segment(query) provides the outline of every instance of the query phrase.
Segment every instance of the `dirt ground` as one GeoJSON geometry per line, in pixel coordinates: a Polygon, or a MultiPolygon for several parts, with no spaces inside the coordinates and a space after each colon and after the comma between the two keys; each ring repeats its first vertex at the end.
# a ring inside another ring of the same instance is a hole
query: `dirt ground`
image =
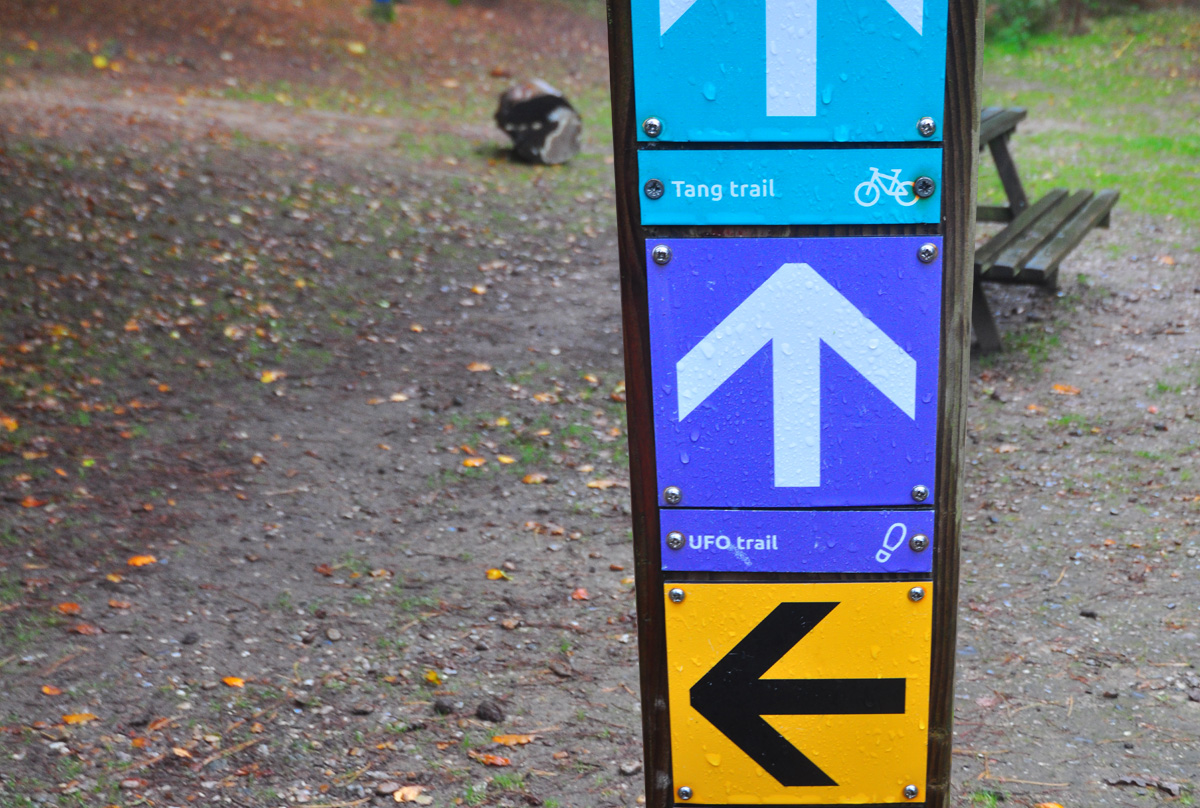
{"type": "MultiPolygon", "coordinates": [[[[368,804],[634,806],[644,799],[610,144],[601,107],[607,89],[604,21],[591,10],[514,0],[452,6],[429,0],[398,6],[398,24],[378,29],[343,3],[190,4],[109,2],[9,5],[0,17],[0,494],[0,806],[368,804]],[[579,98],[587,120],[583,154],[557,170],[511,164],[488,118],[497,92],[524,75],[542,75],[579,98]]],[[[974,359],[971,376],[953,779],[956,804],[1190,805],[1200,766],[1198,467],[1200,245],[1193,228],[1116,208],[1111,229],[1092,234],[1064,265],[1061,295],[989,287],[1008,345],[1003,356],[974,359]]]]}

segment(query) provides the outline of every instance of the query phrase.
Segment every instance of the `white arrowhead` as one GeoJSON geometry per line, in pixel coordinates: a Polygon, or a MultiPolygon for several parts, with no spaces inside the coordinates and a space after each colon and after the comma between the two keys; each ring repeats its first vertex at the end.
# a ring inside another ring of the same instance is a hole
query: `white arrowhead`
{"type": "Polygon", "coordinates": [[[916,361],[806,263],[784,264],[677,363],[678,410],[681,422],[768,342],[772,343],[774,438],[774,478],[776,487],[816,487],[820,485],[820,343],[825,342],[911,419],[916,417],[916,361]]]}
{"type": "Polygon", "coordinates": [[[922,35],[923,31],[923,0],[886,0],[892,7],[915,31],[918,35],[922,35]]]}
{"type": "MultiPolygon", "coordinates": [[[[697,0],[659,0],[660,12],[660,35],[665,34],[673,25],[697,0]]],[[[922,0],[916,0],[917,3],[922,2],[922,0]]]]}

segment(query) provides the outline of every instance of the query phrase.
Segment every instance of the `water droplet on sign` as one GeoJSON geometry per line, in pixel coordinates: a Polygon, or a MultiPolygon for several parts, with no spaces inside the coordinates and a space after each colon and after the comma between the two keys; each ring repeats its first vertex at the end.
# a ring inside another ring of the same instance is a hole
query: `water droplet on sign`
{"type": "Polygon", "coordinates": [[[715,84],[711,82],[706,82],[703,87],[703,94],[706,99],[713,102],[717,96],[717,88],[715,84]]]}

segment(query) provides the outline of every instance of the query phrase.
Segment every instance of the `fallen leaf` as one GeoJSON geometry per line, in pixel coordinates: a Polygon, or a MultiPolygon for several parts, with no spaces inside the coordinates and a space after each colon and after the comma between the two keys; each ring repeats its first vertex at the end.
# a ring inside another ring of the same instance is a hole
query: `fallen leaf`
{"type": "Polygon", "coordinates": [[[624,571],[625,568],[624,565],[613,563],[609,567],[610,571],[624,571]]]}
{"type": "Polygon", "coordinates": [[[127,601],[122,601],[114,599],[109,599],[108,604],[110,608],[123,610],[131,608],[132,604],[127,601]]]}
{"type": "Polygon", "coordinates": [[[571,595],[572,600],[590,600],[589,592],[584,588],[581,587],[574,590],[571,595]]]}
{"type": "Polygon", "coordinates": [[[481,284],[476,284],[471,287],[470,291],[474,294],[479,295],[485,295],[487,291],[487,287],[481,284]]]}
{"type": "Polygon", "coordinates": [[[504,734],[492,736],[492,741],[501,745],[510,746],[524,745],[533,741],[537,735],[529,734],[504,734]]]}
{"type": "Polygon", "coordinates": [[[462,465],[469,468],[476,468],[484,465],[487,462],[485,457],[474,456],[476,457],[467,457],[462,461],[462,465]]]}
{"type": "Polygon", "coordinates": [[[416,802],[426,788],[419,785],[406,785],[393,792],[393,799],[397,802],[416,802]]]}
{"type": "Polygon", "coordinates": [[[92,58],[92,63],[95,68],[101,70],[106,69],[109,65],[108,58],[101,54],[97,54],[92,58]]]}
{"type": "Polygon", "coordinates": [[[466,369],[471,372],[483,372],[491,370],[493,368],[490,364],[483,362],[473,361],[466,366],[466,369]]]}
{"type": "Polygon", "coordinates": [[[155,564],[157,560],[155,556],[146,554],[148,555],[136,555],[127,559],[127,565],[135,567],[141,567],[155,564]]]}
{"type": "Polygon", "coordinates": [[[1066,384],[1054,384],[1052,389],[1055,394],[1064,395],[1077,395],[1081,392],[1080,388],[1066,384]]]}
{"type": "Polygon", "coordinates": [[[263,370],[261,374],[260,381],[265,384],[269,384],[286,377],[286,373],[282,371],[263,370]]]}
{"type": "Polygon", "coordinates": [[[60,688],[52,685],[43,685],[41,688],[41,692],[46,695],[53,696],[61,695],[62,691],[60,688]]]}
{"type": "Polygon", "coordinates": [[[19,424],[17,420],[8,416],[0,416],[0,426],[2,426],[9,432],[15,431],[19,428],[19,424]]]}
{"type": "Polygon", "coordinates": [[[547,475],[542,473],[528,473],[522,478],[522,482],[526,484],[543,484],[547,479],[547,475]]]}
{"type": "Polygon", "coordinates": [[[346,50],[350,53],[354,55],[360,56],[365,54],[367,49],[364,43],[357,41],[351,41],[346,43],[346,50]]]}
{"type": "Polygon", "coordinates": [[[176,746],[172,748],[172,752],[176,757],[189,759],[193,757],[191,753],[187,750],[181,747],[176,746]]]}
{"type": "Polygon", "coordinates": [[[510,420],[503,416],[499,416],[494,422],[495,426],[500,427],[506,427],[510,425],[510,420]]]}
{"type": "Polygon", "coordinates": [[[421,324],[417,323],[413,323],[410,327],[410,331],[416,333],[420,333],[424,332],[424,328],[421,324]]]}
{"type": "Polygon", "coordinates": [[[327,563],[323,563],[314,567],[314,571],[324,576],[329,577],[333,576],[333,568],[327,563]]]}
{"type": "Polygon", "coordinates": [[[123,580],[123,576],[118,573],[110,573],[105,576],[106,580],[114,583],[118,583],[123,580]]]}
{"type": "Polygon", "coordinates": [[[617,480],[611,479],[600,479],[587,482],[587,487],[595,489],[604,490],[621,484],[617,480]]]}
{"type": "Polygon", "coordinates": [[[409,400],[408,396],[402,393],[397,392],[393,394],[388,398],[392,402],[404,402],[409,400]]]}
{"type": "Polygon", "coordinates": [[[488,580],[492,580],[509,579],[509,577],[503,570],[496,568],[491,568],[486,571],[486,576],[488,580]]]}
{"type": "Polygon", "coordinates": [[[95,636],[103,633],[102,629],[94,625],[84,623],[80,623],[69,629],[71,632],[87,636],[95,636]]]}
{"type": "Polygon", "coordinates": [[[251,463],[256,466],[267,464],[266,458],[260,453],[256,452],[250,459],[251,463]]]}
{"type": "Polygon", "coordinates": [[[77,615],[81,613],[81,608],[78,603],[70,602],[64,602],[57,604],[56,608],[60,613],[68,615],[77,615]]]}
{"type": "Polygon", "coordinates": [[[442,678],[436,670],[430,669],[424,675],[425,681],[436,686],[442,684],[442,678]]]}
{"type": "Polygon", "coordinates": [[[1034,804],[1033,808],[1064,808],[1061,804],[1052,802],[1043,802],[1034,804]]]}
{"type": "Polygon", "coordinates": [[[153,732],[163,728],[171,723],[171,719],[168,717],[160,717],[151,721],[147,726],[147,730],[153,732]]]}
{"type": "Polygon", "coordinates": [[[23,508],[33,508],[42,507],[48,504],[49,500],[43,499],[39,499],[31,495],[28,495],[22,499],[21,504],[23,508]]]}
{"type": "Polygon", "coordinates": [[[234,676],[227,676],[222,679],[222,682],[229,687],[238,688],[243,688],[245,684],[244,679],[234,676]]]}
{"type": "Polygon", "coordinates": [[[74,725],[87,723],[91,721],[98,720],[98,716],[89,712],[77,713],[64,715],[62,719],[65,724],[74,725]]]}
{"type": "Polygon", "coordinates": [[[1175,259],[1170,255],[1165,254],[1158,256],[1158,261],[1162,264],[1170,266],[1176,263],[1175,259]]]}
{"type": "Polygon", "coordinates": [[[515,458],[511,456],[507,455],[497,455],[496,459],[499,463],[504,464],[512,464],[516,462],[515,458]]]}
{"type": "Polygon", "coordinates": [[[1014,444],[1007,444],[1001,444],[993,449],[997,453],[1015,453],[1020,448],[1014,444]]]}
{"type": "Polygon", "coordinates": [[[1045,413],[1048,409],[1045,407],[1034,403],[1030,403],[1032,404],[1027,405],[1026,410],[1031,413],[1045,413]]]}
{"type": "Polygon", "coordinates": [[[625,382],[621,381],[616,386],[610,395],[610,399],[616,402],[626,402],[626,389],[625,382]]]}
{"type": "Polygon", "coordinates": [[[502,767],[512,765],[509,758],[489,753],[480,753],[470,749],[468,756],[485,765],[491,766],[502,767]]]}

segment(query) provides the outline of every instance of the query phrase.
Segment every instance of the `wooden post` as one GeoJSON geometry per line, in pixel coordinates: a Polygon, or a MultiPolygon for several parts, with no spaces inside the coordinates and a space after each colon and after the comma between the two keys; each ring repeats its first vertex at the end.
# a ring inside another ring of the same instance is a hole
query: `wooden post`
{"type": "MultiPolygon", "coordinates": [[[[649,153],[666,153],[674,146],[638,138],[642,123],[637,116],[633,33],[635,4],[659,6],[659,0],[608,0],[609,40],[617,214],[628,416],[646,792],[646,805],[656,808],[688,804],[674,779],[671,709],[683,709],[670,701],[664,584],[680,581],[689,586],[714,582],[767,583],[861,581],[902,583],[914,580],[913,574],[837,574],[688,571],[665,574],[660,524],[664,513],[656,447],[650,298],[646,241],[701,237],[787,239],[872,236],[940,237],[942,246],[938,356],[935,481],[930,499],[933,503],[932,636],[929,676],[927,770],[916,800],[898,796],[885,801],[944,808],[949,800],[961,494],[960,459],[963,444],[970,345],[979,113],[979,66],[982,5],[975,0],[949,0],[945,57],[944,112],[939,122],[941,139],[940,217],[935,221],[893,223],[870,221],[644,224],[643,206],[648,204],[638,159],[649,153]]],[[[698,793],[694,805],[724,804],[698,793]]],[[[823,804],[804,795],[786,804],[823,804]]],[[[825,145],[831,150],[865,148],[833,142],[825,145]]],[[[703,143],[700,148],[743,148],[739,145],[703,143]]],[[[769,150],[785,149],[791,144],[774,142],[764,146],[769,150]]]]}

